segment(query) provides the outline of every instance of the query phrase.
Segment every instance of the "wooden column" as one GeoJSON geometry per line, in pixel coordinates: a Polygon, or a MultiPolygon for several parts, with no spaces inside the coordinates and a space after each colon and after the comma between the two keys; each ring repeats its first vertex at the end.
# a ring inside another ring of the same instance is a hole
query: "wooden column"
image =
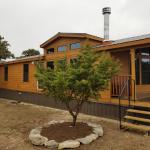
{"type": "MultiPolygon", "coordinates": [[[[132,99],[134,99],[134,84],[133,80],[136,81],[136,76],[135,63],[135,50],[136,49],[132,48],[130,50],[130,57],[131,71],[131,79],[132,79],[131,83],[131,87],[132,91],[131,89],[132,96],[132,99]]],[[[135,89],[136,90],[136,86],[135,89]]],[[[137,91],[135,91],[135,92],[136,92],[137,91]]],[[[135,95],[135,97],[136,97],[136,96],[135,95]]]]}

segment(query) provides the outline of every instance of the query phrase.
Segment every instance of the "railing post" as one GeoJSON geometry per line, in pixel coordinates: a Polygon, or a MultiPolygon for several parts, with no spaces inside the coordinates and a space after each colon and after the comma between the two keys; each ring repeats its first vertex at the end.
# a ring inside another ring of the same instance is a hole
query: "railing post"
{"type": "MultiPolygon", "coordinates": [[[[135,67],[135,50],[136,49],[132,48],[130,50],[130,60],[131,74],[131,79],[135,81],[136,79],[136,75],[135,77],[136,72],[135,67]]],[[[132,99],[134,99],[134,94],[136,93],[134,93],[136,89],[135,89],[134,85],[135,86],[133,82],[131,83],[132,95],[132,99]]]]}
{"type": "Polygon", "coordinates": [[[122,128],[121,125],[121,121],[122,117],[121,112],[121,97],[119,95],[119,128],[121,129],[122,128]]]}
{"type": "Polygon", "coordinates": [[[136,84],[135,80],[133,80],[134,84],[134,101],[135,103],[136,95],[136,84]]]}
{"type": "Polygon", "coordinates": [[[131,106],[131,98],[130,100],[131,92],[131,78],[129,76],[128,83],[128,95],[129,107],[131,106]]]}

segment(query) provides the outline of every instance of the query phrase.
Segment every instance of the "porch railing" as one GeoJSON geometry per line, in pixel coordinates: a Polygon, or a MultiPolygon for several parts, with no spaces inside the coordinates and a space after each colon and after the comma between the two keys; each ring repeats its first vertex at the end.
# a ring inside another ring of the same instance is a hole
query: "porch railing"
{"type": "MultiPolygon", "coordinates": [[[[124,85],[130,78],[132,76],[114,76],[111,81],[111,96],[118,97],[119,96],[124,85]]],[[[122,96],[127,97],[128,95],[128,90],[129,90],[127,86],[126,86],[123,91],[122,96]]],[[[130,84],[129,86],[131,86],[130,84]]]]}
{"type": "Polygon", "coordinates": [[[134,105],[131,104],[131,96],[133,97],[133,101],[135,102],[135,80],[132,79],[131,76],[128,78],[127,79],[122,86],[118,97],[119,99],[119,106],[118,104],[119,110],[118,108],[119,112],[118,110],[119,122],[119,126],[121,130],[122,126],[122,118],[123,120],[124,116],[122,116],[122,107],[121,100],[123,100],[122,97],[124,93],[125,90],[127,90],[126,97],[127,95],[127,103],[128,101],[127,106],[129,109],[131,106],[132,105],[133,109],[134,107],[134,105]],[[133,87],[133,91],[131,89],[132,85],[133,87]],[[131,90],[133,93],[131,94],[131,90]]]}

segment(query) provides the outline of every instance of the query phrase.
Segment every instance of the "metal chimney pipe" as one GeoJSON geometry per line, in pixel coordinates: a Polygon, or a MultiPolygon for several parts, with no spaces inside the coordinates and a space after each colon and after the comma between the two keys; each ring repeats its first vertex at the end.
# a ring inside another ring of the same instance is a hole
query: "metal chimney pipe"
{"type": "Polygon", "coordinates": [[[104,16],[104,38],[105,40],[109,40],[109,16],[111,13],[111,8],[110,7],[106,7],[102,9],[102,12],[104,16]]]}

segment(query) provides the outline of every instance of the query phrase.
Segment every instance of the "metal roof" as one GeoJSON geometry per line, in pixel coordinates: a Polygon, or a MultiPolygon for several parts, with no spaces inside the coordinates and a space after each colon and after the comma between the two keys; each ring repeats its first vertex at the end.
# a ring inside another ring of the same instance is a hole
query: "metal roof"
{"type": "Polygon", "coordinates": [[[117,44],[127,42],[133,41],[140,40],[148,38],[150,38],[150,34],[146,34],[144,35],[137,36],[126,38],[125,38],[113,41],[112,44],[117,44]]]}

